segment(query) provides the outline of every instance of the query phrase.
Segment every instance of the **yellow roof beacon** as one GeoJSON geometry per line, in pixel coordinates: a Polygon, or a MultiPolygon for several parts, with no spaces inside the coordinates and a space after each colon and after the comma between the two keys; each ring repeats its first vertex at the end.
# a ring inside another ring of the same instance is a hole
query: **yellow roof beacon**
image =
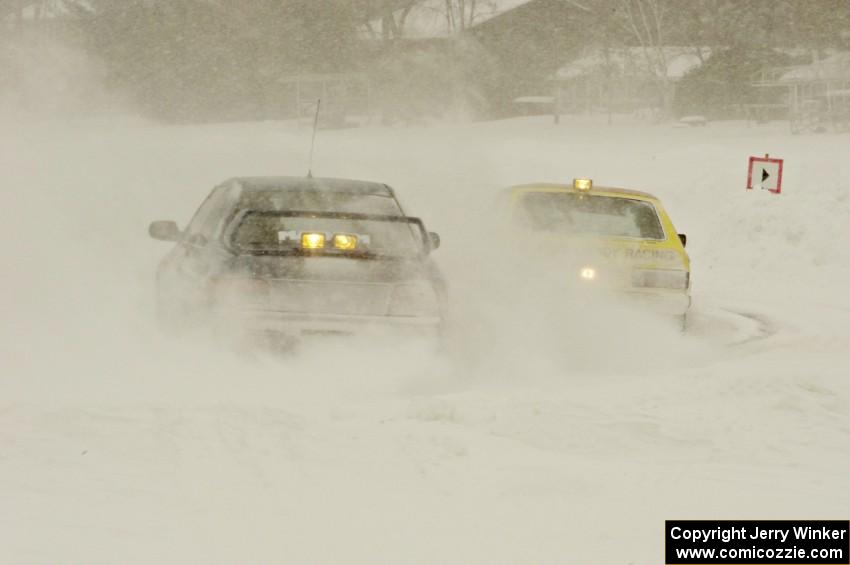
{"type": "Polygon", "coordinates": [[[586,192],[592,189],[593,185],[592,179],[584,178],[575,178],[573,181],[573,188],[579,191],[586,192]]]}

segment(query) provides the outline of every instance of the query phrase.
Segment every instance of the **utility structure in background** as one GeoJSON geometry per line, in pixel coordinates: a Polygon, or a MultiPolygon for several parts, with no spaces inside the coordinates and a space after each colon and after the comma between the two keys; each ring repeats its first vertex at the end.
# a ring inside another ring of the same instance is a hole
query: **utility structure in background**
{"type": "MultiPolygon", "coordinates": [[[[552,79],[554,94],[554,115],[571,114],[632,113],[651,120],[662,118],[667,110],[665,106],[674,96],[677,83],[689,71],[701,65],[702,61],[693,49],[673,46],[663,46],[657,51],[663,53],[663,64],[655,62],[643,47],[629,47],[607,48],[603,46],[589,48],[579,57],[558,69],[552,79]],[[663,80],[658,76],[663,73],[663,80]]],[[[656,50],[648,53],[656,56],[656,50]]],[[[703,48],[707,55],[710,50],[703,48]]]]}
{"type": "Polygon", "coordinates": [[[312,120],[315,115],[317,99],[322,99],[322,109],[319,128],[341,128],[371,122],[376,113],[371,82],[367,75],[348,73],[346,74],[305,74],[284,76],[277,80],[285,94],[282,104],[291,107],[289,111],[281,112],[285,115],[292,115],[300,121],[312,120]]]}
{"type": "Polygon", "coordinates": [[[836,53],[823,59],[816,59],[812,64],[790,67],[777,67],[762,72],[753,84],[763,94],[763,98],[778,98],[781,102],[767,103],[748,104],[748,115],[752,121],[761,122],[771,118],[788,119],[792,133],[820,132],[827,131],[843,132],[850,131],[850,51],[836,53]]]}

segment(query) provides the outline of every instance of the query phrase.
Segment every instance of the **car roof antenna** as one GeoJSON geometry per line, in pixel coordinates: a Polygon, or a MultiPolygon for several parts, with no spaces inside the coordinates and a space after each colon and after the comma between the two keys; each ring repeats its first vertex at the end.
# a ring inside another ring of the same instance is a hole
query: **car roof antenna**
{"type": "Polygon", "coordinates": [[[313,178],[312,167],[313,169],[313,159],[315,144],[316,135],[317,131],[321,105],[321,98],[318,98],[316,104],[316,110],[313,127],[311,144],[309,156],[309,162],[307,178],[313,178]]]}

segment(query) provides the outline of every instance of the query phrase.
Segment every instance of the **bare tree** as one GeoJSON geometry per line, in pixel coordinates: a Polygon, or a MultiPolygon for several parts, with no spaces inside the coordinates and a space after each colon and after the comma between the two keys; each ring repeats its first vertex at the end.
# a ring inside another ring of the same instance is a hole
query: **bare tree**
{"type": "Polygon", "coordinates": [[[404,37],[405,33],[405,26],[408,16],[417,5],[421,4],[424,0],[361,0],[355,4],[355,9],[360,16],[361,23],[372,37],[382,40],[385,45],[389,45],[395,41],[404,37]],[[376,31],[373,24],[380,21],[380,32],[376,31]]]}
{"type": "Polygon", "coordinates": [[[665,30],[666,22],[666,12],[664,0],[621,0],[623,24],[628,32],[630,32],[639,45],[649,73],[656,82],[661,94],[664,114],[668,114],[672,105],[673,92],[668,70],[665,30]]]}
{"type": "Polygon", "coordinates": [[[419,0],[408,0],[403,3],[399,9],[395,10],[386,10],[383,15],[382,20],[382,29],[383,39],[386,41],[403,38],[404,34],[405,23],[408,16],[419,0]]]}
{"type": "Polygon", "coordinates": [[[498,3],[493,0],[444,0],[442,8],[446,21],[447,27],[447,31],[450,35],[467,30],[475,25],[483,17],[494,14],[498,9],[498,3]]]}

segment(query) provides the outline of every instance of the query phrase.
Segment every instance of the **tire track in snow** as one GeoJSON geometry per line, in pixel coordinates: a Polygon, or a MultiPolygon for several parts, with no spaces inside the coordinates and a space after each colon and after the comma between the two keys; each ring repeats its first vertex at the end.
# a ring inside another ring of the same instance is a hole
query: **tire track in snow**
{"type": "Polygon", "coordinates": [[[752,335],[728,344],[729,347],[741,347],[756,342],[765,340],[777,334],[779,329],[776,324],[764,315],[759,313],[738,311],[733,309],[723,308],[725,312],[744,319],[755,325],[752,335]]]}

